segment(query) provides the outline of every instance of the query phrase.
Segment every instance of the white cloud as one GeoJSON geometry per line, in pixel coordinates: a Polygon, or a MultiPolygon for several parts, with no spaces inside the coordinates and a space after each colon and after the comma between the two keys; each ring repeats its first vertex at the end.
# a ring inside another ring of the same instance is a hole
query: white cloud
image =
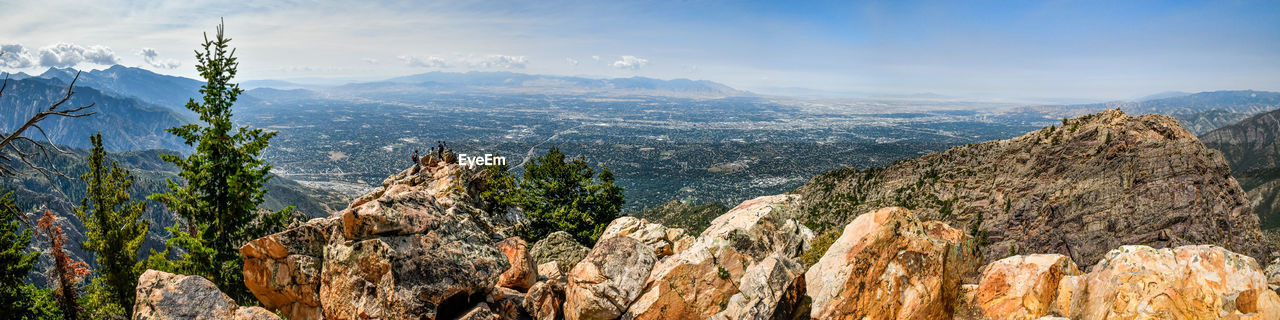
{"type": "Polygon", "coordinates": [[[566,58],[566,60],[569,64],[573,66],[577,66],[579,65],[579,61],[575,59],[571,58],[566,58]]]}
{"type": "Polygon", "coordinates": [[[4,44],[0,46],[0,66],[11,68],[28,68],[34,65],[34,59],[26,49],[25,47],[20,44],[4,44]]]}
{"type": "Polygon", "coordinates": [[[143,58],[144,62],[155,68],[170,69],[176,68],[180,66],[180,62],[173,59],[160,59],[158,53],[154,48],[142,48],[136,53],[143,58]]]}
{"type": "Polygon", "coordinates": [[[407,65],[412,67],[435,68],[444,68],[449,66],[442,57],[430,56],[423,58],[412,56],[407,56],[403,55],[398,57],[400,60],[404,61],[407,65]]]}
{"type": "Polygon", "coordinates": [[[600,61],[600,57],[595,55],[591,56],[591,58],[595,61],[600,61]]]}
{"type": "Polygon", "coordinates": [[[102,65],[111,65],[119,63],[119,59],[111,49],[102,45],[83,46],[67,43],[58,43],[53,45],[41,48],[36,55],[40,65],[47,67],[72,67],[82,63],[90,63],[102,65]]]}
{"type": "Polygon", "coordinates": [[[621,56],[620,60],[613,62],[612,66],[619,69],[633,70],[637,70],[642,67],[648,64],[648,60],[646,59],[628,55],[624,55],[626,56],[621,56]]]}
{"type": "Polygon", "coordinates": [[[378,59],[370,58],[364,58],[360,60],[368,64],[378,64],[378,59]]]}
{"type": "Polygon", "coordinates": [[[524,56],[494,55],[472,55],[464,56],[448,59],[436,56],[419,57],[406,55],[397,57],[408,65],[413,67],[434,68],[440,69],[445,68],[488,69],[524,69],[528,63],[528,58],[524,56]]]}

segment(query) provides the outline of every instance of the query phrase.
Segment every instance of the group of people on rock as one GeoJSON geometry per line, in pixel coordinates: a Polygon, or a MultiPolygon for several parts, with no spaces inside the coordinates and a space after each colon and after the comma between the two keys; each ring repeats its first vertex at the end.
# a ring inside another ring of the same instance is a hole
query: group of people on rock
{"type": "MultiPolygon", "coordinates": [[[[447,143],[441,140],[437,140],[437,146],[430,149],[429,156],[433,155],[437,159],[444,159],[445,150],[447,150],[447,143]]],[[[427,162],[427,158],[419,156],[419,150],[416,148],[411,156],[411,160],[416,166],[425,162],[427,162]]]]}

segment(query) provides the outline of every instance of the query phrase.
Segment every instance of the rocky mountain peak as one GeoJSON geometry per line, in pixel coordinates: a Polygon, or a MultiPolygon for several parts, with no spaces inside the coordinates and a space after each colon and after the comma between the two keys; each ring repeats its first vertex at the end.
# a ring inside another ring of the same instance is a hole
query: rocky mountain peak
{"type": "Polygon", "coordinates": [[[806,200],[802,206],[806,221],[824,231],[848,222],[853,216],[879,207],[898,206],[910,208],[925,219],[935,219],[963,227],[980,240],[984,258],[994,260],[1021,252],[1056,253],[1071,257],[1078,265],[1090,265],[1110,249],[1125,244],[1146,244],[1163,247],[1191,244],[1216,244],[1261,258],[1265,254],[1257,219],[1221,154],[1207,148],[1173,118],[1157,115],[1130,116],[1119,110],[1113,109],[1065,120],[1061,124],[1035,131],[1017,138],[966,145],[877,168],[862,170],[847,168],[823,173],[795,191],[806,200]]]}

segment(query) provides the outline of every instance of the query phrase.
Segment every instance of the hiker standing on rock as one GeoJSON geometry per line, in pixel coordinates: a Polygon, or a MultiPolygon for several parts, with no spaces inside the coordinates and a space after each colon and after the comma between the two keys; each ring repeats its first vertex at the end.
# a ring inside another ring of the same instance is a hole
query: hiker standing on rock
{"type": "Polygon", "coordinates": [[[415,148],[414,152],[411,157],[412,162],[415,164],[419,163],[419,150],[415,148]]]}

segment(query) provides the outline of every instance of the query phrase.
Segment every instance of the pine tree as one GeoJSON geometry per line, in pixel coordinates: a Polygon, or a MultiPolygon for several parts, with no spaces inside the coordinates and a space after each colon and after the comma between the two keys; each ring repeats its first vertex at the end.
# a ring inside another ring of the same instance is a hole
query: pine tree
{"type": "Polygon", "coordinates": [[[90,311],[98,318],[113,316],[118,312],[125,316],[131,315],[137,281],[143,270],[143,265],[138,259],[139,248],[145,237],[149,227],[149,221],[140,219],[145,209],[145,202],[131,201],[129,192],[133,182],[133,176],[129,171],[122,169],[113,160],[109,168],[104,164],[106,152],[103,147],[101,133],[90,137],[93,148],[88,161],[89,171],[80,177],[87,183],[86,196],[75,210],[76,216],[85,224],[87,240],[81,244],[85,250],[96,254],[98,265],[97,274],[88,289],[90,311]]]}
{"type": "Polygon", "coordinates": [[[565,231],[574,236],[575,240],[587,246],[593,245],[608,223],[617,217],[623,204],[622,187],[615,185],[612,171],[605,166],[597,176],[581,157],[567,161],[565,155],[553,146],[547,154],[531,160],[525,164],[523,178],[517,182],[516,202],[529,218],[529,225],[524,228],[525,237],[528,242],[535,242],[556,231],[565,231]]]}
{"type": "Polygon", "coordinates": [[[43,217],[38,220],[38,226],[50,240],[50,253],[54,260],[54,267],[50,275],[53,282],[56,286],[54,290],[58,305],[62,312],[64,319],[80,319],[81,308],[78,302],[78,291],[76,285],[90,272],[86,263],[82,261],[76,261],[65,251],[64,246],[66,239],[63,229],[55,223],[56,221],[51,211],[46,209],[43,217]]]}
{"type": "Polygon", "coordinates": [[[20,221],[21,211],[13,201],[11,191],[0,196],[0,314],[17,319],[34,318],[30,313],[31,301],[24,289],[23,281],[30,272],[39,255],[38,251],[28,251],[32,235],[32,229],[22,230],[20,221]]]}
{"type": "Polygon", "coordinates": [[[168,245],[181,247],[186,251],[182,261],[175,261],[169,266],[178,272],[203,276],[214,282],[222,290],[241,302],[247,302],[252,298],[242,280],[242,260],[237,249],[250,240],[281,229],[292,206],[277,212],[257,213],[258,207],[262,202],[271,167],[258,157],[275,133],[247,127],[235,127],[232,121],[232,106],[243,91],[238,85],[231,82],[237,71],[238,62],[220,23],[213,41],[205,36],[203,52],[197,51],[197,69],[206,82],[202,89],[203,101],[190,100],[185,107],[200,115],[201,124],[191,124],[166,130],[183,139],[187,145],[195,147],[195,152],[188,156],[162,155],[162,159],[179,167],[182,183],[169,180],[169,192],[152,195],[151,199],[157,200],[186,221],[185,229],[176,225],[169,230],[176,236],[168,241],[168,245]]]}

